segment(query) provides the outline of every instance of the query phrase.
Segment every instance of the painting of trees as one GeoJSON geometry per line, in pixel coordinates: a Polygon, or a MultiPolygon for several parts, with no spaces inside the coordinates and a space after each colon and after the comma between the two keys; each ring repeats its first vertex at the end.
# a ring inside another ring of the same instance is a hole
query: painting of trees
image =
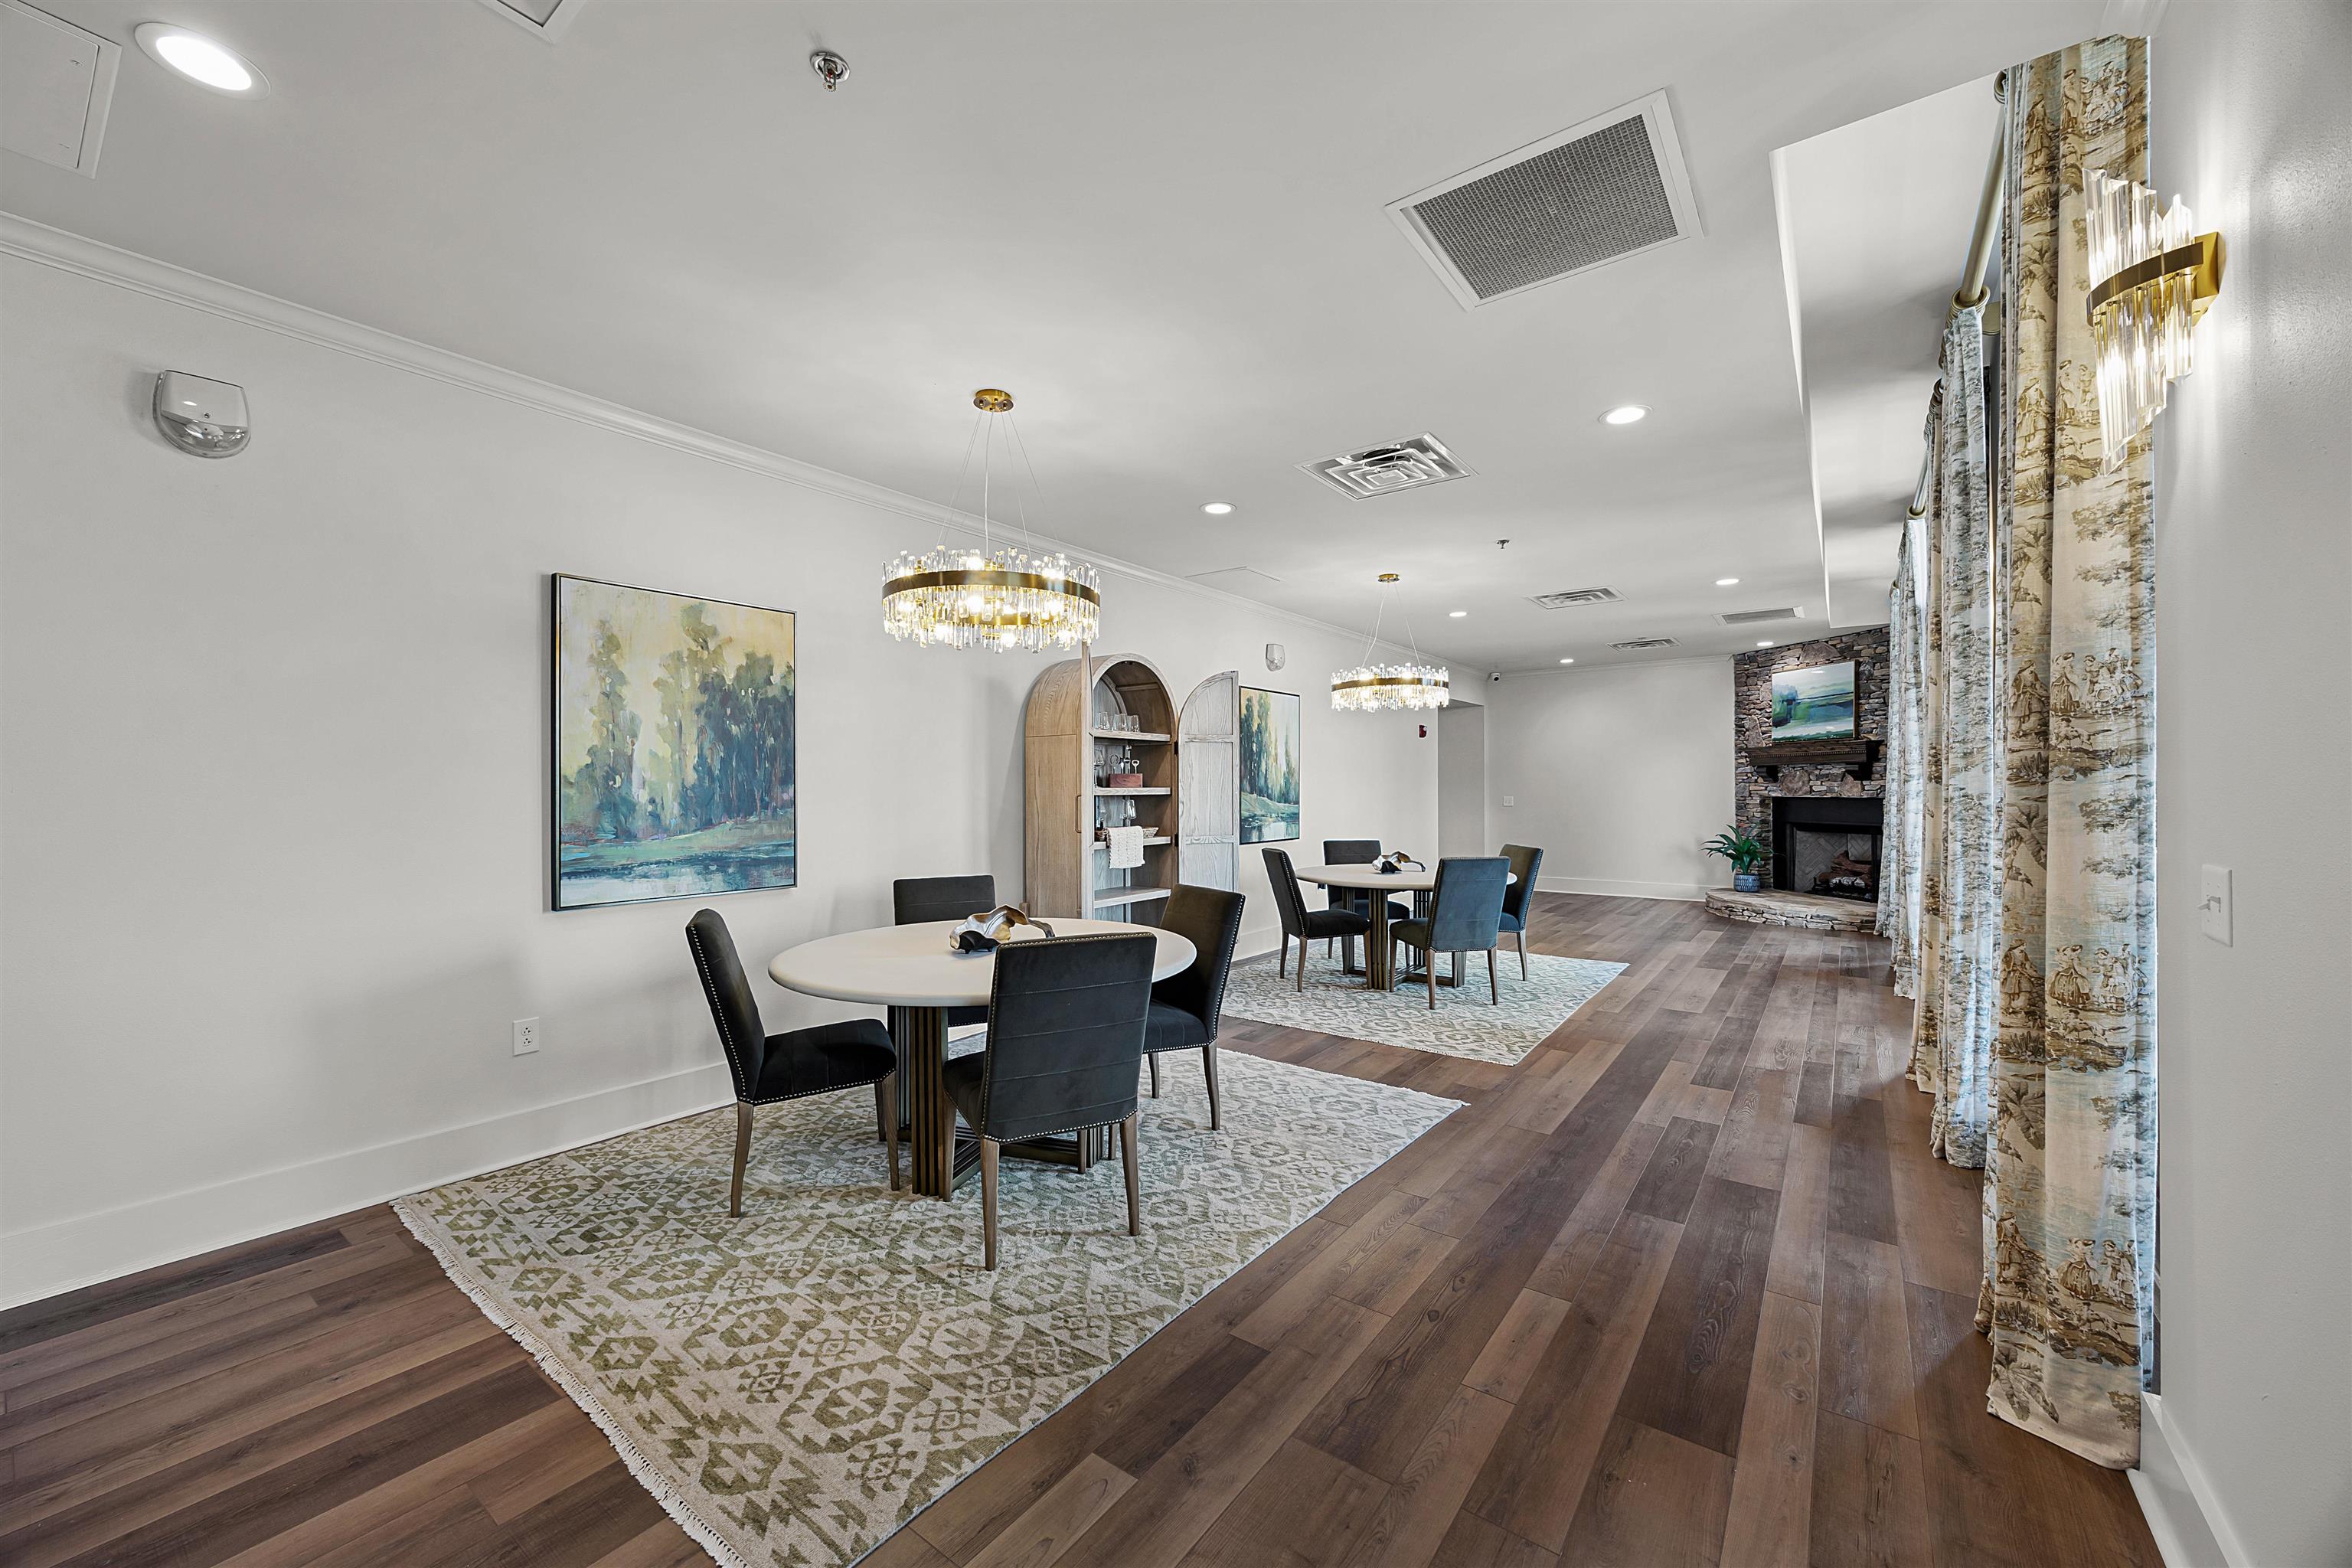
{"type": "Polygon", "coordinates": [[[789,613],[559,575],[556,589],[556,907],[564,908],[793,885],[796,879],[794,617],[789,613]]]}
{"type": "Polygon", "coordinates": [[[1285,841],[1298,838],[1300,830],[1299,752],[1300,699],[1296,695],[1244,687],[1240,695],[1240,837],[1243,844],[1285,841]]]}

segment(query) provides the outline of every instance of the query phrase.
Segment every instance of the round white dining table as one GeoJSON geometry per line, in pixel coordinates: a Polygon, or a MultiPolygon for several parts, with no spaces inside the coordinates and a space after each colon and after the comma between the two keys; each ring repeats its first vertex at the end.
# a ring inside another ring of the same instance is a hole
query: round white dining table
{"type": "MultiPolygon", "coordinates": [[[[1436,885],[1434,869],[1381,872],[1379,862],[1357,864],[1302,866],[1295,868],[1297,879],[1326,887],[1385,893],[1408,892],[1415,895],[1415,916],[1426,916],[1429,896],[1436,885]]],[[[1389,990],[1396,984],[1387,898],[1376,897],[1368,901],[1370,930],[1367,942],[1366,966],[1368,987],[1389,990]]],[[[1460,984],[1460,954],[1454,957],[1454,973],[1439,981],[1448,985],[1460,984]]],[[[1516,882],[1516,874],[1507,875],[1507,886],[1516,882]]]]}
{"type": "MultiPolygon", "coordinates": [[[[948,951],[948,938],[961,921],[936,921],[874,928],[821,938],[779,952],[770,963],[769,974],[779,985],[810,995],[887,1007],[889,1031],[899,1057],[900,1114],[911,1146],[914,1192],[944,1199],[978,1160],[977,1138],[954,1134],[954,1114],[943,1087],[948,1008],[988,1005],[995,974],[993,954],[958,955],[948,951]]],[[[1151,974],[1155,982],[1181,973],[1194,962],[1195,945],[1179,933],[1118,921],[1050,917],[1046,922],[1057,936],[1148,932],[1157,940],[1151,974]]],[[[1095,1146],[1080,1140],[1055,1139],[1006,1146],[1006,1152],[1084,1165],[1095,1146]]],[[[1016,927],[1012,940],[1033,940],[1045,932],[1016,927]]]]}

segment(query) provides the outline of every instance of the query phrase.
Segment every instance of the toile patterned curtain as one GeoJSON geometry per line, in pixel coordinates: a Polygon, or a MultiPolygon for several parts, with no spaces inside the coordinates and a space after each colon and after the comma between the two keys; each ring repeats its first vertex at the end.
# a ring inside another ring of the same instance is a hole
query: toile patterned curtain
{"type": "Polygon", "coordinates": [[[1921,520],[1911,520],[1902,536],[1897,574],[1889,598],[1889,664],[1885,768],[1882,875],[1876,931],[1890,939],[1893,989],[1899,997],[1916,997],[1920,909],[1918,868],[1922,846],[1923,781],[1919,760],[1921,697],[1918,660],[1921,634],[1919,584],[1914,558],[1921,520]]]}
{"type": "Polygon", "coordinates": [[[2001,921],[2000,847],[2001,824],[1994,536],[1987,462],[1980,315],[1969,310],[1951,313],[1943,340],[1941,385],[1931,412],[1936,454],[1926,519],[1927,577],[1919,657],[1921,834],[1919,945],[1911,1078],[1932,1096],[1931,1150],[1955,1165],[1984,1165],[2001,921]]]}
{"type": "Polygon", "coordinates": [[[2001,468],[2008,481],[2000,593],[2005,726],[1998,1040],[1993,1058],[1994,1134],[1987,1160],[1988,1271],[1978,1315],[1993,1348],[1992,1413],[2109,1468],[2131,1467],[2138,1457],[2139,1395],[2152,1363],[2156,1146],[2154,555],[2147,437],[2114,472],[2104,472],[2089,327],[2081,177],[2087,167],[2147,178],[2146,41],[2112,37],[2044,57],[2010,72],[2008,184],[2004,215],[2003,383],[2011,409],[2001,468]]]}

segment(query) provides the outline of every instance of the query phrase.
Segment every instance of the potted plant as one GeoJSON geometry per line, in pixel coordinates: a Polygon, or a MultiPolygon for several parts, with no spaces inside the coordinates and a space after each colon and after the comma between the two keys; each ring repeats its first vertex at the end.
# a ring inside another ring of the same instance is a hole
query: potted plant
{"type": "Polygon", "coordinates": [[[1759,839],[1739,830],[1735,825],[1727,827],[1703,847],[1707,853],[1723,857],[1732,863],[1734,870],[1734,889],[1742,892],[1755,892],[1760,889],[1760,878],[1757,869],[1766,858],[1767,851],[1759,839]]]}

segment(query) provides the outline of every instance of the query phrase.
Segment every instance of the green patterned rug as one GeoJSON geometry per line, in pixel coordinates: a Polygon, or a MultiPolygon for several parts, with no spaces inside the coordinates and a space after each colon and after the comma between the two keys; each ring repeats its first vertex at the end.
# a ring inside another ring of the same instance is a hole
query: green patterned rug
{"type": "Polygon", "coordinates": [[[1520,978],[1518,953],[1507,950],[1497,957],[1499,1002],[1491,1002],[1484,954],[1465,955],[1460,986],[1439,986],[1435,1009],[1429,1008],[1425,985],[1416,981],[1401,982],[1398,989],[1384,993],[1370,990],[1362,974],[1346,974],[1318,942],[1307,968],[1304,992],[1296,989],[1296,976],[1279,976],[1272,955],[1234,966],[1222,1013],[1327,1034],[1508,1066],[1522,1059],[1627,967],[1613,962],[1529,954],[1528,978],[1520,978]]]}
{"type": "Polygon", "coordinates": [[[855,1092],[767,1108],[759,1114],[740,1221],[725,1213],[734,1116],[728,1107],[415,1194],[394,1206],[456,1280],[594,1418],[654,1495],[722,1563],[776,1568],[852,1563],[1000,1448],[1044,1420],[1192,1303],[1449,1113],[1458,1102],[1228,1051],[1220,1055],[1225,1129],[1211,1134],[1196,1056],[1164,1059],[1165,1099],[1144,1100],[1139,1141],[1144,1236],[1127,1237],[1121,1170],[1116,1157],[1088,1172],[1011,1159],[1003,1162],[999,1271],[983,1270],[977,1181],[946,1203],[890,1194],[869,1095],[855,1092]]]}

